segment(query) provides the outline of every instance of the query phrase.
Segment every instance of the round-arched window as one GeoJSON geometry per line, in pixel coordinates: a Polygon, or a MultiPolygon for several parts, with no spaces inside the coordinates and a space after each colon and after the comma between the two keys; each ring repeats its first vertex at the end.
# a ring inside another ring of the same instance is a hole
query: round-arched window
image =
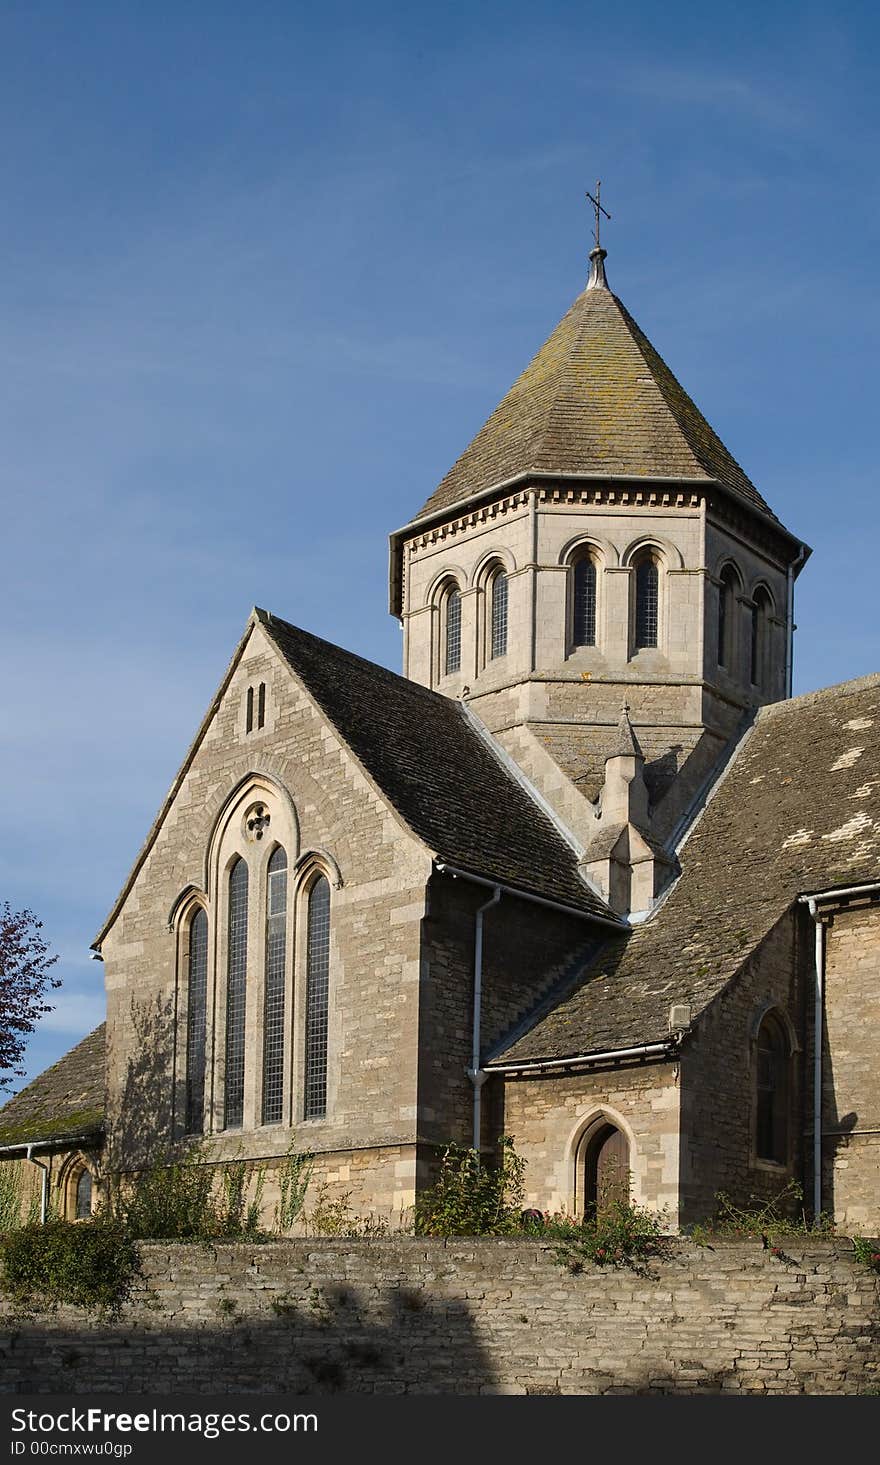
{"type": "Polygon", "coordinates": [[[756,1040],[756,1057],[755,1152],[757,1158],[783,1165],[788,1162],[789,1138],[789,1084],[790,1052],[788,1038],[781,1022],[773,1013],[768,1013],[761,1023],[756,1040]]]}

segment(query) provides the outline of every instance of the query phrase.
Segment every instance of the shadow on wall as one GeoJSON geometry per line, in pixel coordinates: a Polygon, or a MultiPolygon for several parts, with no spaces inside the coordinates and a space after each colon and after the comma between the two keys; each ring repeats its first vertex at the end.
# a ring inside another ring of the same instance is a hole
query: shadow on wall
{"type": "MultiPolygon", "coordinates": [[[[234,1297],[216,1299],[214,1312],[198,1327],[173,1328],[158,1319],[130,1328],[126,1324],[18,1322],[0,1342],[0,1393],[83,1393],[308,1394],[394,1392],[492,1393],[494,1374],[464,1302],[452,1300],[431,1304],[421,1291],[393,1288],[380,1297],[386,1320],[376,1324],[374,1302],[367,1317],[351,1289],[339,1286],[314,1290],[305,1306],[277,1295],[270,1316],[237,1318],[234,1297]]],[[[541,1337],[535,1336],[536,1355],[541,1337]]]]}
{"type": "Polygon", "coordinates": [[[118,1104],[111,1107],[111,1162],[114,1168],[133,1168],[155,1162],[167,1153],[172,1143],[172,1103],[174,1028],[173,1000],[156,997],[152,1003],[139,1003],[133,996],[130,1011],[130,1050],[118,1104]]]}

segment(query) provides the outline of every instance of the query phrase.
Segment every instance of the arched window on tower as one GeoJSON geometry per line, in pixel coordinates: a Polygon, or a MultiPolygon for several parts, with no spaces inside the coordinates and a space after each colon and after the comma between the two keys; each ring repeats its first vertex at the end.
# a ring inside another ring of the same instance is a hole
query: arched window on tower
{"type": "Polygon", "coordinates": [[[244,1095],[248,904],[248,868],[244,860],[238,856],[230,871],[228,881],[227,970],[225,1069],[224,1124],[226,1128],[241,1128],[243,1121],[244,1095]]]}
{"type": "Polygon", "coordinates": [[[206,1051],[207,973],[208,923],[206,911],[200,906],[194,914],[189,925],[189,942],[187,988],[186,1108],[185,1125],[188,1135],[203,1130],[206,1051]]]}
{"type": "Polygon", "coordinates": [[[634,644],[635,650],[658,646],[659,624],[659,561],[655,552],[649,550],[642,553],[635,563],[635,607],[634,644]]]}
{"type": "Polygon", "coordinates": [[[506,655],[507,649],[508,627],[508,578],[506,572],[499,568],[492,575],[489,586],[489,592],[491,604],[491,616],[490,655],[492,659],[506,655]]]}
{"type": "Polygon", "coordinates": [[[770,617],[772,609],[770,598],[764,587],[759,587],[755,593],[751,613],[751,633],[750,678],[752,685],[765,693],[769,688],[770,617]]]}
{"type": "Polygon", "coordinates": [[[279,846],[272,854],[268,867],[266,914],[263,1061],[262,1121],[266,1124],[281,1122],[283,1114],[284,1032],[288,864],[285,850],[279,846]]]}
{"type": "Polygon", "coordinates": [[[596,609],[597,575],[595,560],[587,553],[583,553],[573,562],[572,577],[572,634],[571,639],[574,646],[592,646],[596,644],[596,609]]]}
{"type": "Polygon", "coordinates": [[[719,665],[731,673],[735,672],[736,654],[736,611],[739,582],[736,572],[731,565],[726,565],[721,573],[718,595],[717,659],[719,665]]]}
{"type": "Polygon", "coordinates": [[[444,596],[443,605],[443,662],[446,676],[460,671],[461,660],[461,596],[457,585],[451,585],[444,596]]]}
{"type": "Polygon", "coordinates": [[[327,880],[322,874],[314,882],[308,894],[306,978],[306,1042],[304,1098],[304,1119],[322,1119],[326,1114],[329,998],[330,912],[330,888],[327,880]]]}
{"type": "Polygon", "coordinates": [[[755,1154],[758,1159],[785,1165],[789,1160],[790,1048],[788,1037],[778,1016],[769,1012],[762,1020],[756,1039],[755,1098],[755,1154]]]}

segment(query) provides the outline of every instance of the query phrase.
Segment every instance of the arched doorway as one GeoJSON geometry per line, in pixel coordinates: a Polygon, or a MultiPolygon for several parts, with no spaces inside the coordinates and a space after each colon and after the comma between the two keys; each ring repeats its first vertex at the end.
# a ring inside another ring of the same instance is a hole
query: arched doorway
{"type": "Polygon", "coordinates": [[[590,1216],[616,1202],[627,1203],[630,1192],[630,1170],[629,1145],[625,1134],[613,1124],[604,1122],[590,1135],[583,1151],[583,1182],[584,1214],[590,1216]]]}

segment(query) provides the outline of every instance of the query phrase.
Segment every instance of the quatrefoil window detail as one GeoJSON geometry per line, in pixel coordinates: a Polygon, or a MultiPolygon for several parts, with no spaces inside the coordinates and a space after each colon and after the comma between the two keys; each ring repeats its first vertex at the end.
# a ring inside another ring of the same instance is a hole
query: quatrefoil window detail
{"type": "Polygon", "coordinates": [[[246,827],[249,837],[254,840],[260,840],[270,823],[270,816],[263,804],[256,804],[246,817],[246,827]]]}

